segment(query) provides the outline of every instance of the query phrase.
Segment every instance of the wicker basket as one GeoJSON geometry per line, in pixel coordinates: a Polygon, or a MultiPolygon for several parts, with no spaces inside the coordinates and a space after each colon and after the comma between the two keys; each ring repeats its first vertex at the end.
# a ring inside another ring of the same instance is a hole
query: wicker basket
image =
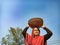
{"type": "Polygon", "coordinates": [[[33,18],[29,20],[28,23],[31,28],[38,27],[36,28],[40,28],[43,24],[43,19],[41,18],[33,18]]]}

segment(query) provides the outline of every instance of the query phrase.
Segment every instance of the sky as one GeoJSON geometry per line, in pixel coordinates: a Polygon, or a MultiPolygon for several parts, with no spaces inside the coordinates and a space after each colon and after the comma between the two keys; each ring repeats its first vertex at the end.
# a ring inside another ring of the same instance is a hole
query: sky
{"type": "MultiPolygon", "coordinates": [[[[56,43],[58,41],[60,42],[60,41],[59,37],[60,39],[59,33],[60,35],[60,29],[59,31],[60,27],[59,29],[60,25],[59,21],[60,23],[59,18],[60,18],[59,15],[59,7],[60,7],[59,3],[60,5],[59,0],[0,0],[0,41],[1,39],[1,38],[6,36],[9,32],[10,27],[15,27],[13,28],[19,27],[23,29],[25,28],[27,24],[29,19],[36,17],[43,18],[44,22],[44,25],[50,29],[53,33],[53,36],[48,40],[48,44],[51,45],[59,45],[60,43],[58,43],[56,43]],[[55,42],[56,44],[54,44],[55,42]],[[57,40],[57,41],[56,41],[56,40],[57,40]]],[[[41,35],[44,35],[46,32],[41,28],[40,27],[41,33],[41,35]]],[[[29,28],[28,31],[29,35],[31,32],[31,30],[30,32],[31,28],[29,28]]]]}

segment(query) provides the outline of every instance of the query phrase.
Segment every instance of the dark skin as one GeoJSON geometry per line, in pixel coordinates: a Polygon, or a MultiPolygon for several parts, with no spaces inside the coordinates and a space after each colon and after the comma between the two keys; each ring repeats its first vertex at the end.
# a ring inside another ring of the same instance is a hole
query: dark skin
{"type": "MultiPolygon", "coordinates": [[[[51,37],[53,33],[46,27],[44,26],[41,27],[48,33],[44,35],[44,43],[51,37]]],[[[25,27],[22,33],[25,39],[26,36],[26,33],[29,27],[28,25],[27,27],[25,27]]]]}

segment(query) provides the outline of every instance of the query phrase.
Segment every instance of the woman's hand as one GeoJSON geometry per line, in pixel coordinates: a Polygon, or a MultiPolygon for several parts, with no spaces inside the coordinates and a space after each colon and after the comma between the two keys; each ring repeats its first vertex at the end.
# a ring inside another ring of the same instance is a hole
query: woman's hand
{"type": "Polygon", "coordinates": [[[26,27],[30,27],[28,23],[26,27]]]}
{"type": "Polygon", "coordinates": [[[44,28],[46,26],[42,25],[41,28],[44,28]]]}

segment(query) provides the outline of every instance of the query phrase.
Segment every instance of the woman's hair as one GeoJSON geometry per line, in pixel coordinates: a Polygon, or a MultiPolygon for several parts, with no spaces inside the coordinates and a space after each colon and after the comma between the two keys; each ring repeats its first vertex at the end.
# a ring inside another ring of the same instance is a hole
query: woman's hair
{"type": "Polygon", "coordinates": [[[38,28],[37,28],[39,32],[40,34],[40,29],[38,28]]]}

